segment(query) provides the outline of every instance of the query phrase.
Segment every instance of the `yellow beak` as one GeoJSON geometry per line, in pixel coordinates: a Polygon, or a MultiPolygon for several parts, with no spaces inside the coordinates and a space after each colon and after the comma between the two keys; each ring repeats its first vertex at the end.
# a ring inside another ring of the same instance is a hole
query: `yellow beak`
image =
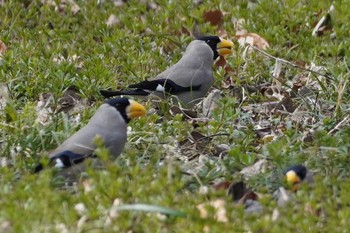
{"type": "Polygon", "coordinates": [[[218,53],[220,56],[224,56],[232,53],[232,49],[234,45],[232,41],[230,40],[226,40],[220,37],[220,41],[217,45],[217,49],[218,53]]]}
{"type": "Polygon", "coordinates": [[[128,118],[132,119],[137,117],[145,115],[147,112],[145,107],[137,102],[133,100],[128,100],[130,101],[130,105],[127,111],[128,118]]]}
{"type": "Polygon", "coordinates": [[[297,185],[300,181],[300,179],[298,175],[297,175],[295,171],[291,170],[286,173],[286,177],[288,185],[292,186],[292,188],[295,192],[298,188],[298,185],[297,185]]]}

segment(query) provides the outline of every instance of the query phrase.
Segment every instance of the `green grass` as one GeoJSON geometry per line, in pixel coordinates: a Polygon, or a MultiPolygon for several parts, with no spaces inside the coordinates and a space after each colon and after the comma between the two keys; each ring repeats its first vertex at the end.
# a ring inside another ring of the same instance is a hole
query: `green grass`
{"type": "Polygon", "coordinates": [[[142,1],[130,1],[119,7],[106,0],[99,6],[95,1],[75,1],[81,10],[75,15],[68,3],[57,10],[49,4],[38,1],[6,1],[0,8],[0,39],[8,47],[0,63],[0,82],[9,86],[9,96],[0,98],[5,102],[0,111],[1,159],[9,164],[0,168],[0,232],[202,232],[206,226],[213,232],[290,232],[346,232],[348,227],[350,196],[349,122],[342,124],[333,131],[337,124],[348,116],[350,95],[348,86],[340,90],[349,78],[349,20],[350,2],[338,0],[332,13],[332,29],[336,35],[332,40],[330,31],[319,37],[311,37],[313,28],[330,7],[330,1],[259,1],[251,9],[245,1],[207,1],[197,6],[190,1],[156,1],[157,9],[150,8],[142,1]],[[281,76],[283,89],[290,90],[293,79],[309,77],[320,88],[316,93],[318,104],[314,104],[305,97],[298,96],[292,99],[303,114],[299,120],[292,114],[262,113],[260,105],[275,100],[267,97],[262,91],[249,92],[245,89],[245,99],[220,85],[230,77],[235,87],[266,85],[270,87],[276,84],[272,74],[276,61],[254,51],[244,60],[242,56],[244,49],[236,45],[235,55],[227,58],[228,65],[234,69],[233,73],[225,74],[223,69],[214,67],[215,87],[223,90],[223,98],[208,122],[199,122],[196,130],[207,136],[221,134],[213,137],[202,149],[193,145],[178,149],[178,142],[185,140],[195,125],[178,115],[149,115],[131,122],[132,132],[122,156],[101,171],[87,170],[91,190],[87,191],[83,181],[72,187],[62,187],[53,179],[51,169],[34,176],[31,171],[41,156],[49,151],[85,124],[103,100],[98,91],[103,88],[117,89],[158,74],[180,58],[182,52],[192,39],[189,33],[198,25],[202,34],[219,34],[218,28],[204,21],[203,12],[217,9],[226,12],[222,26],[233,41],[236,30],[231,18],[244,19],[246,30],[259,34],[270,43],[267,53],[294,63],[323,66],[332,80],[283,64],[281,76]],[[243,179],[240,170],[255,163],[260,159],[268,160],[267,170],[245,180],[249,186],[262,196],[259,200],[265,209],[259,214],[246,215],[242,206],[232,202],[224,191],[210,191],[204,195],[199,192],[200,186],[208,186],[220,180],[237,181],[243,179]],[[316,174],[314,186],[303,186],[291,203],[279,210],[279,218],[275,221],[271,218],[277,205],[271,194],[282,184],[282,172],[288,165],[303,163],[316,174]],[[86,108],[66,114],[54,112],[64,91],[72,85],[76,86],[81,97],[90,101],[86,108]],[[143,204],[170,209],[170,214],[165,218],[154,212],[127,210],[120,211],[110,224],[106,224],[115,198],[126,205],[143,204]],[[208,206],[209,216],[205,220],[200,217],[196,206],[219,198],[226,200],[227,223],[216,222],[214,209],[208,206]],[[42,93],[52,93],[50,120],[45,126],[37,122],[36,106],[42,93]],[[263,120],[276,135],[274,141],[263,141],[253,128],[263,120]],[[223,159],[215,156],[214,147],[224,143],[231,148],[223,159]],[[109,28],[106,23],[110,14],[115,14],[120,22],[109,28]],[[80,215],[74,208],[80,202],[86,207],[80,215]],[[247,111],[243,108],[254,104],[258,106],[256,111],[247,111]],[[308,131],[312,136],[312,141],[302,141],[308,131]],[[73,119],[81,114],[81,121],[77,124],[73,119]],[[193,171],[197,175],[189,175],[183,171],[193,171]],[[73,61],[69,60],[75,55],[79,57],[73,61]]]}

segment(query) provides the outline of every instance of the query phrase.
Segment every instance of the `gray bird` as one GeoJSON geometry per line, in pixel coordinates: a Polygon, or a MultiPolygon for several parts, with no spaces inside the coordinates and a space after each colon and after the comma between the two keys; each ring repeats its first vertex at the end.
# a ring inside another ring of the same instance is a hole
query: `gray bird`
{"type": "Polygon", "coordinates": [[[106,98],[118,95],[147,96],[151,94],[160,98],[163,99],[173,96],[175,100],[188,107],[191,107],[202,99],[206,94],[212,85],[214,80],[212,66],[215,60],[220,56],[224,56],[229,54],[232,52],[233,44],[231,41],[215,36],[208,36],[204,37],[201,37],[191,42],[187,47],[185,52],[182,57],[178,62],[155,77],[149,79],[129,86],[132,90],[111,91],[109,90],[100,90],[100,93],[106,98]]]}
{"type": "MultiPolygon", "coordinates": [[[[94,143],[94,139],[99,136],[103,139],[104,145],[109,151],[112,158],[114,158],[120,155],[123,149],[127,139],[127,123],[132,119],[146,114],[146,109],[140,104],[132,100],[125,98],[116,98],[107,100],[106,103],[102,104],[90,120],[86,126],[82,128],[70,137],[57,148],[50,153],[49,154],[49,164],[53,166],[64,170],[64,173],[74,172],[75,171],[80,172],[84,166],[82,163],[87,157],[94,157],[94,152],[97,147],[94,143]]],[[[35,168],[35,172],[38,172],[44,168],[41,163],[35,168]]]]}

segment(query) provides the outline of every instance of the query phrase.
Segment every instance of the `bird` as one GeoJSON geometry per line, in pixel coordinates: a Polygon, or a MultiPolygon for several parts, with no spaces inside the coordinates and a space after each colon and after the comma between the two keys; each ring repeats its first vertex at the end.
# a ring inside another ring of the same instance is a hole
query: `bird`
{"type": "Polygon", "coordinates": [[[284,170],[284,174],[288,185],[292,188],[293,191],[297,191],[299,188],[299,184],[304,181],[308,182],[306,183],[311,183],[313,182],[312,173],[308,171],[306,167],[302,165],[293,165],[284,170]]]}
{"type": "Polygon", "coordinates": [[[198,103],[206,94],[214,81],[212,65],[219,56],[225,56],[232,53],[233,42],[217,36],[203,36],[194,40],[189,44],[180,60],[175,64],[171,66],[161,73],[156,76],[132,85],[127,86],[132,90],[121,90],[117,91],[105,90],[100,90],[101,95],[107,98],[119,95],[144,96],[143,97],[152,95],[164,99],[168,98],[172,96],[175,103],[179,103],[187,107],[191,107],[198,103]]]}
{"type": "MultiPolygon", "coordinates": [[[[61,170],[68,170],[64,173],[76,173],[76,171],[80,172],[84,166],[83,162],[86,158],[95,157],[94,151],[98,147],[94,143],[95,138],[99,136],[103,139],[104,145],[108,150],[111,158],[115,158],[119,156],[123,150],[127,140],[127,125],[131,119],[141,116],[146,115],[146,108],[142,105],[133,100],[126,98],[114,98],[106,100],[106,102],[99,107],[86,126],[82,128],[66,140],[49,154],[49,165],[50,165],[61,170]]],[[[34,172],[36,173],[41,171],[44,167],[41,163],[35,167],[34,172]]]]}
{"type": "Polygon", "coordinates": [[[287,168],[283,171],[285,182],[286,180],[287,186],[288,187],[282,187],[284,186],[279,187],[273,194],[273,198],[277,200],[277,204],[280,208],[284,206],[295,198],[295,195],[293,195],[293,191],[295,194],[299,189],[299,187],[300,183],[305,182],[309,184],[313,184],[313,175],[304,165],[296,164],[298,165],[293,165],[287,168]]]}

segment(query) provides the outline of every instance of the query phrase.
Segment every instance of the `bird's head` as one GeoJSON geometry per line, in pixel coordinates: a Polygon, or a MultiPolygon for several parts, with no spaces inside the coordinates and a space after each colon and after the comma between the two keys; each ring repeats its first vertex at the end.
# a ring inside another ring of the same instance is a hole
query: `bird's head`
{"type": "Polygon", "coordinates": [[[288,185],[292,187],[293,191],[297,191],[298,187],[298,184],[304,180],[306,176],[307,172],[307,170],[305,166],[301,165],[295,165],[286,169],[284,172],[288,185]]]}
{"type": "Polygon", "coordinates": [[[131,100],[127,98],[114,98],[112,99],[107,99],[106,103],[116,108],[120,113],[124,119],[127,123],[132,119],[141,116],[145,115],[147,111],[146,110],[144,106],[140,104],[133,100],[131,100]]]}
{"type": "Polygon", "coordinates": [[[232,53],[232,50],[234,45],[232,41],[223,39],[223,38],[216,36],[202,36],[204,37],[199,37],[198,40],[200,40],[204,41],[209,45],[212,50],[214,54],[214,60],[219,56],[224,56],[232,53]]]}

